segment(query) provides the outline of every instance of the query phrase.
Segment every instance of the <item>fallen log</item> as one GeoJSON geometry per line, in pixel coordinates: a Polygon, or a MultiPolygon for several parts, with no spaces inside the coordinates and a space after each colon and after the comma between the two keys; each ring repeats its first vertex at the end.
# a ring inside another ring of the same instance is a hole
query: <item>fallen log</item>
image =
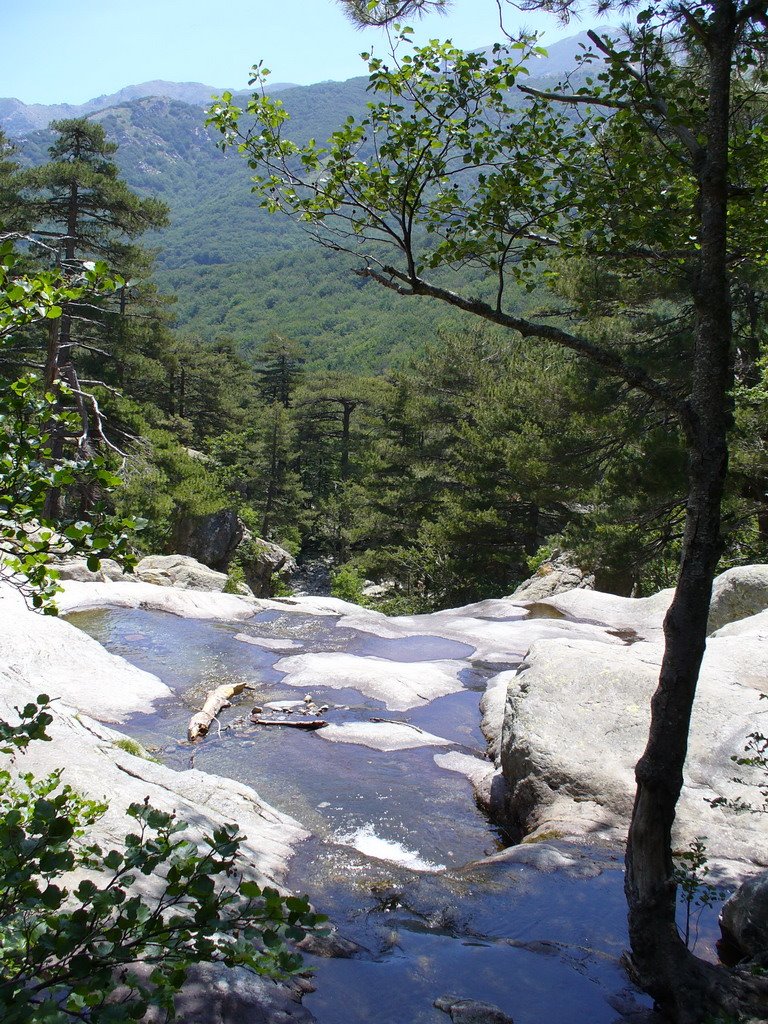
{"type": "Polygon", "coordinates": [[[237,683],[235,684],[224,684],[208,692],[202,709],[191,718],[188,728],[188,740],[192,742],[204,737],[210,729],[211,725],[220,711],[231,706],[230,698],[243,692],[247,687],[247,683],[237,683]]]}
{"type": "Polygon", "coordinates": [[[255,724],[269,726],[281,726],[309,730],[316,730],[325,727],[328,723],[323,720],[314,719],[302,720],[264,719],[252,716],[251,721],[255,724]]]}

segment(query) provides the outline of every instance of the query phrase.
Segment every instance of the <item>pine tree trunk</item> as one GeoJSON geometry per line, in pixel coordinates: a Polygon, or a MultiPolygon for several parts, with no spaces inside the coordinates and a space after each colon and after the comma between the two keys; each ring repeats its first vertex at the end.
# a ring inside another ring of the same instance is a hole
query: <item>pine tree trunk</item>
{"type": "Polygon", "coordinates": [[[676,888],[673,876],[671,832],[682,784],[692,707],[705,646],[712,584],[721,551],[721,506],[727,470],[732,321],[727,260],[728,152],[730,80],[735,34],[732,4],[719,3],[717,31],[712,34],[707,148],[698,168],[700,244],[699,272],[694,295],[696,337],[692,387],[684,426],[689,448],[689,490],[681,566],[675,597],[664,621],[665,649],[658,687],[652,701],[649,740],[636,769],[637,791],[627,847],[625,885],[628,904],[632,964],[643,987],[653,995],[662,1009],[678,1024],[698,1024],[715,1011],[756,1013],[764,997],[760,989],[722,969],[698,960],[686,948],[675,925],[676,888]]]}

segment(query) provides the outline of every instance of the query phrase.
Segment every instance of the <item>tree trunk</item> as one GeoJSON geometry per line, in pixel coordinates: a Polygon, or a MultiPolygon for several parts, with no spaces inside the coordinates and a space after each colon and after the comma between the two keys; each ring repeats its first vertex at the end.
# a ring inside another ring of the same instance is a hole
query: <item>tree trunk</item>
{"type": "Polygon", "coordinates": [[[761,988],[696,958],[686,948],[675,925],[676,889],[673,873],[671,832],[683,779],[689,726],[700,666],[704,654],[712,583],[721,551],[720,516],[727,469],[732,324],[727,259],[728,146],[730,81],[736,26],[731,0],[718,3],[710,56],[709,101],[706,150],[697,170],[700,255],[695,290],[695,351],[691,390],[684,427],[689,445],[689,492],[680,571],[675,597],[664,621],[665,649],[658,687],[652,701],[649,740],[636,769],[637,792],[627,845],[625,886],[628,904],[632,963],[640,983],[678,1024],[698,1024],[718,1009],[733,1014],[765,1010],[761,988]]]}

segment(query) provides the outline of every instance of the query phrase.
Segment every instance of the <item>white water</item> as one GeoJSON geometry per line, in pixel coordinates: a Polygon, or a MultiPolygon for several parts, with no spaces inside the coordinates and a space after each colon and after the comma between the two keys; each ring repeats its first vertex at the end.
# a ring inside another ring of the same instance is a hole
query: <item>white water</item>
{"type": "Polygon", "coordinates": [[[352,832],[334,836],[335,840],[340,844],[350,846],[364,855],[396,864],[414,871],[429,872],[437,872],[446,870],[446,866],[434,863],[420,857],[418,853],[409,849],[399,842],[385,839],[377,835],[372,824],[368,823],[352,832]]]}

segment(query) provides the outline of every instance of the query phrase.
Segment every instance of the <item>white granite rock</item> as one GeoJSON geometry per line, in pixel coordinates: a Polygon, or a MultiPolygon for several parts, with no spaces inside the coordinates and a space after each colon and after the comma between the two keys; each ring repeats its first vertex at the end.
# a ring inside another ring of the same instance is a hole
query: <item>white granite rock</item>
{"type": "Polygon", "coordinates": [[[357,744],[381,751],[403,750],[427,746],[450,746],[450,741],[405,723],[383,722],[359,722],[351,721],[341,724],[330,724],[318,731],[317,735],[321,738],[332,742],[357,744]]]}
{"type": "Polygon", "coordinates": [[[87,583],[68,580],[64,585],[63,593],[56,598],[61,614],[106,607],[131,608],[167,612],[181,617],[222,621],[237,621],[249,619],[263,609],[264,603],[251,599],[223,593],[202,591],[138,582],[121,582],[87,583]]]}
{"type": "Polygon", "coordinates": [[[275,669],[286,674],[285,684],[309,690],[319,687],[354,688],[369,697],[381,701],[391,710],[404,710],[429,702],[437,697],[463,689],[459,674],[465,666],[461,661],[440,661],[405,663],[374,657],[359,657],[351,654],[326,652],[328,653],[305,654],[284,658],[277,662],[275,669]]]}
{"type": "MultiPolygon", "coordinates": [[[[105,721],[120,723],[133,712],[151,712],[156,701],[170,697],[172,691],[156,676],[133,666],[123,659],[108,652],[88,635],[63,619],[37,614],[29,610],[18,592],[8,584],[0,585],[0,682],[3,692],[12,694],[17,683],[21,686],[27,683],[38,693],[44,692],[105,721]]],[[[88,588],[102,586],[113,587],[120,592],[131,584],[80,584],[70,585],[88,588]]]]}

